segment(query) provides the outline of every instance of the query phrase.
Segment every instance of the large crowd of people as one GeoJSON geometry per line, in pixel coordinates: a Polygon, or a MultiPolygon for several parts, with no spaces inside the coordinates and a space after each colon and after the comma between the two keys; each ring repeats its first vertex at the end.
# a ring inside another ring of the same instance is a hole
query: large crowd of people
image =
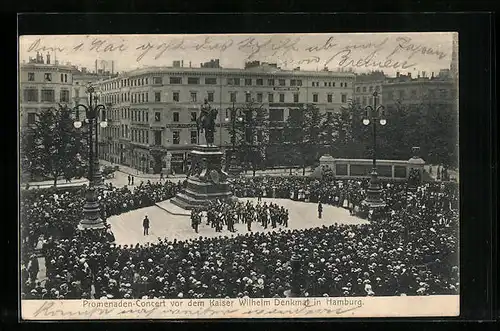
{"type": "MultiPolygon", "coordinates": [[[[75,235],[76,226],[81,219],[85,196],[86,186],[73,189],[61,189],[52,188],[23,191],[21,195],[20,211],[21,227],[21,243],[23,255],[23,261],[27,264],[30,257],[33,253],[41,238],[69,238],[75,235]]],[[[126,186],[119,188],[109,184],[97,190],[97,194],[101,209],[101,218],[105,220],[111,216],[123,213],[131,210],[150,206],[157,202],[172,198],[180,189],[183,183],[165,182],[153,183],[149,181],[130,188],[126,186]]]]}
{"type": "MultiPolygon", "coordinates": [[[[371,217],[371,223],[362,225],[335,225],[298,230],[291,230],[280,226],[272,232],[249,232],[239,235],[231,233],[213,238],[200,237],[196,239],[183,241],[159,239],[157,243],[129,246],[110,243],[104,232],[92,234],[77,232],[67,235],[63,227],[75,226],[76,212],[82,207],[75,205],[74,193],[59,196],[43,195],[23,197],[24,211],[34,208],[23,221],[26,227],[35,234],[46,233],[48,227],[62,227],[60,236],[48,237],[42,250],[45,257],[47,278],[43,283],[30,279],[28,273],[21,274],[25,283],[22,296],[33,299],[48,298],[70,299],[93,298],[192,298],[281,297],[291,286],[292,278],[296,276],[303,296],[364,296],[456,294],[459,288],[458,249],[458,191],[456,183],[424,183],[415,190],[406,190],[406,183],[384,183],[384,198],[388,205],[381,217],[371,217]],[[297,274],[292,273],[290,261],[292,254],[298,255],[301,267],[297,274]]],[[[243,197],[274,197],[325,203],[358,210],[367,185],[366,181],[348,180],[322,180],[300,177],[256,177],[238,179],[232,184],[235,195],[243,197]]],[[[180,186],[173,184],[146,184],[136,191],[110,190],[107,194],[105,211],[111,215],[147,205],[153,201],[166,199],[174,194],[180,186]]],[[[245,222],[246,217],[238,218],[238,208],[229,208],[237,215],[233,218],[245,222]]],[[[259,221],[260,217],[254,212],[252,222],[259,221]]],[[[224,217],[217,214],[211,220],[224,217]]]]}

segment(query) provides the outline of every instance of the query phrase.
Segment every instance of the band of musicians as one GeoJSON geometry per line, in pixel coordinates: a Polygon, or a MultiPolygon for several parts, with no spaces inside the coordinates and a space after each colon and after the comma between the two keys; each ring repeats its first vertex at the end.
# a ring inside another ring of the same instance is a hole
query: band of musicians
{"type": "Polygon", "coordinates": [[[258,201],[255,205],[248,200],[245,202],[231,200],[227,201],[215,200],[210,203],[208,207],[204,210],[200,208],[191,210],[191,225],[194,231],[197,233],[203,218],[206,220],[206,225],[211,227],[217,232],[222,232],[224,227],[231,232],[236,232],[234,225],[237,223],[245,224],[248,232],[252,232],[252,224],[257,223],[263,229],[282,227],[288,227],[289,215],[288,210],[283,207],[276,204],[258,201]]]}

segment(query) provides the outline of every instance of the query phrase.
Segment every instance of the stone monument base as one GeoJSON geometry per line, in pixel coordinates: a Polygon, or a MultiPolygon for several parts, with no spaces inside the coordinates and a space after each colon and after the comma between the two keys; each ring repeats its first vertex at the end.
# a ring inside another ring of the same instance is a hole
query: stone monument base
{"type": "Polygon", "coordinates": [[[173,198],[170,200],[172,204],[187,210],[206,207],[211,201],[218,200],[226,200],[234,198],[228,182],[228,174],[222,170],[221,163],[223,154],[218,147],[214,146],[200,145],[190,152],[191,158],[191,168],[188,173],[187,186],[173,198]]]}

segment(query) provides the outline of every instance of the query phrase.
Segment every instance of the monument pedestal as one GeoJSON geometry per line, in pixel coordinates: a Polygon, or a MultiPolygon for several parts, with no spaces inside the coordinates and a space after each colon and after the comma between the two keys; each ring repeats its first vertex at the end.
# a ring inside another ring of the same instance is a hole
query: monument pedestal
{"type": "Polygon", "coordinates": [[[224,200],[232,199],[233,197],[228,181],[228,174],[222,170],[221,162],[223,154],[218,147],[214,146],[200,145],[190,152],[191,158],[191,167],[189,170],[186,188],[179,192],[175,197],[170,200],[173,204],[184,209],[189,210],[196,208],[204,208],[212,201],[219,199],[224,200]]]}

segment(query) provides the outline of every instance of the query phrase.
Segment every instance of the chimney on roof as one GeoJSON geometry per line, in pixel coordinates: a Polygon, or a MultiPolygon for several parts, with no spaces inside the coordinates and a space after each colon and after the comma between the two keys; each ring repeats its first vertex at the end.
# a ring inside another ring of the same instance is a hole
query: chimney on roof
{"type": "Polygon", "coordinates": [[[181,67],[184,67],[184,64],[182,59],[181,62],[181,67]]]}
{"type": "Polygon", "coordinates": [[[434,77],[434,72],[431,72],[431,79],[435,78],[434,77]]]}
{"type": "Polygon", "coordinates": [[[49,64],[50,64],[50,53],[47,53],[46,58],[46,63],[49,64]]]}
{"type": "Polygon", "coordinates": [[[422,77],[425,78],[426,76],[426,72],[424,71],[422,71],[422,77]]]}
{"type": "Polygon", "coordinates": [[[412,76],[411,73],[408,73],[408,76],[411,80],[412,76]]]}
{"type": "Polygon", "coordinates": [[[396,77],[399,78],[400,77],[400,73],[398,70],[396,73],[396,77]]]}

